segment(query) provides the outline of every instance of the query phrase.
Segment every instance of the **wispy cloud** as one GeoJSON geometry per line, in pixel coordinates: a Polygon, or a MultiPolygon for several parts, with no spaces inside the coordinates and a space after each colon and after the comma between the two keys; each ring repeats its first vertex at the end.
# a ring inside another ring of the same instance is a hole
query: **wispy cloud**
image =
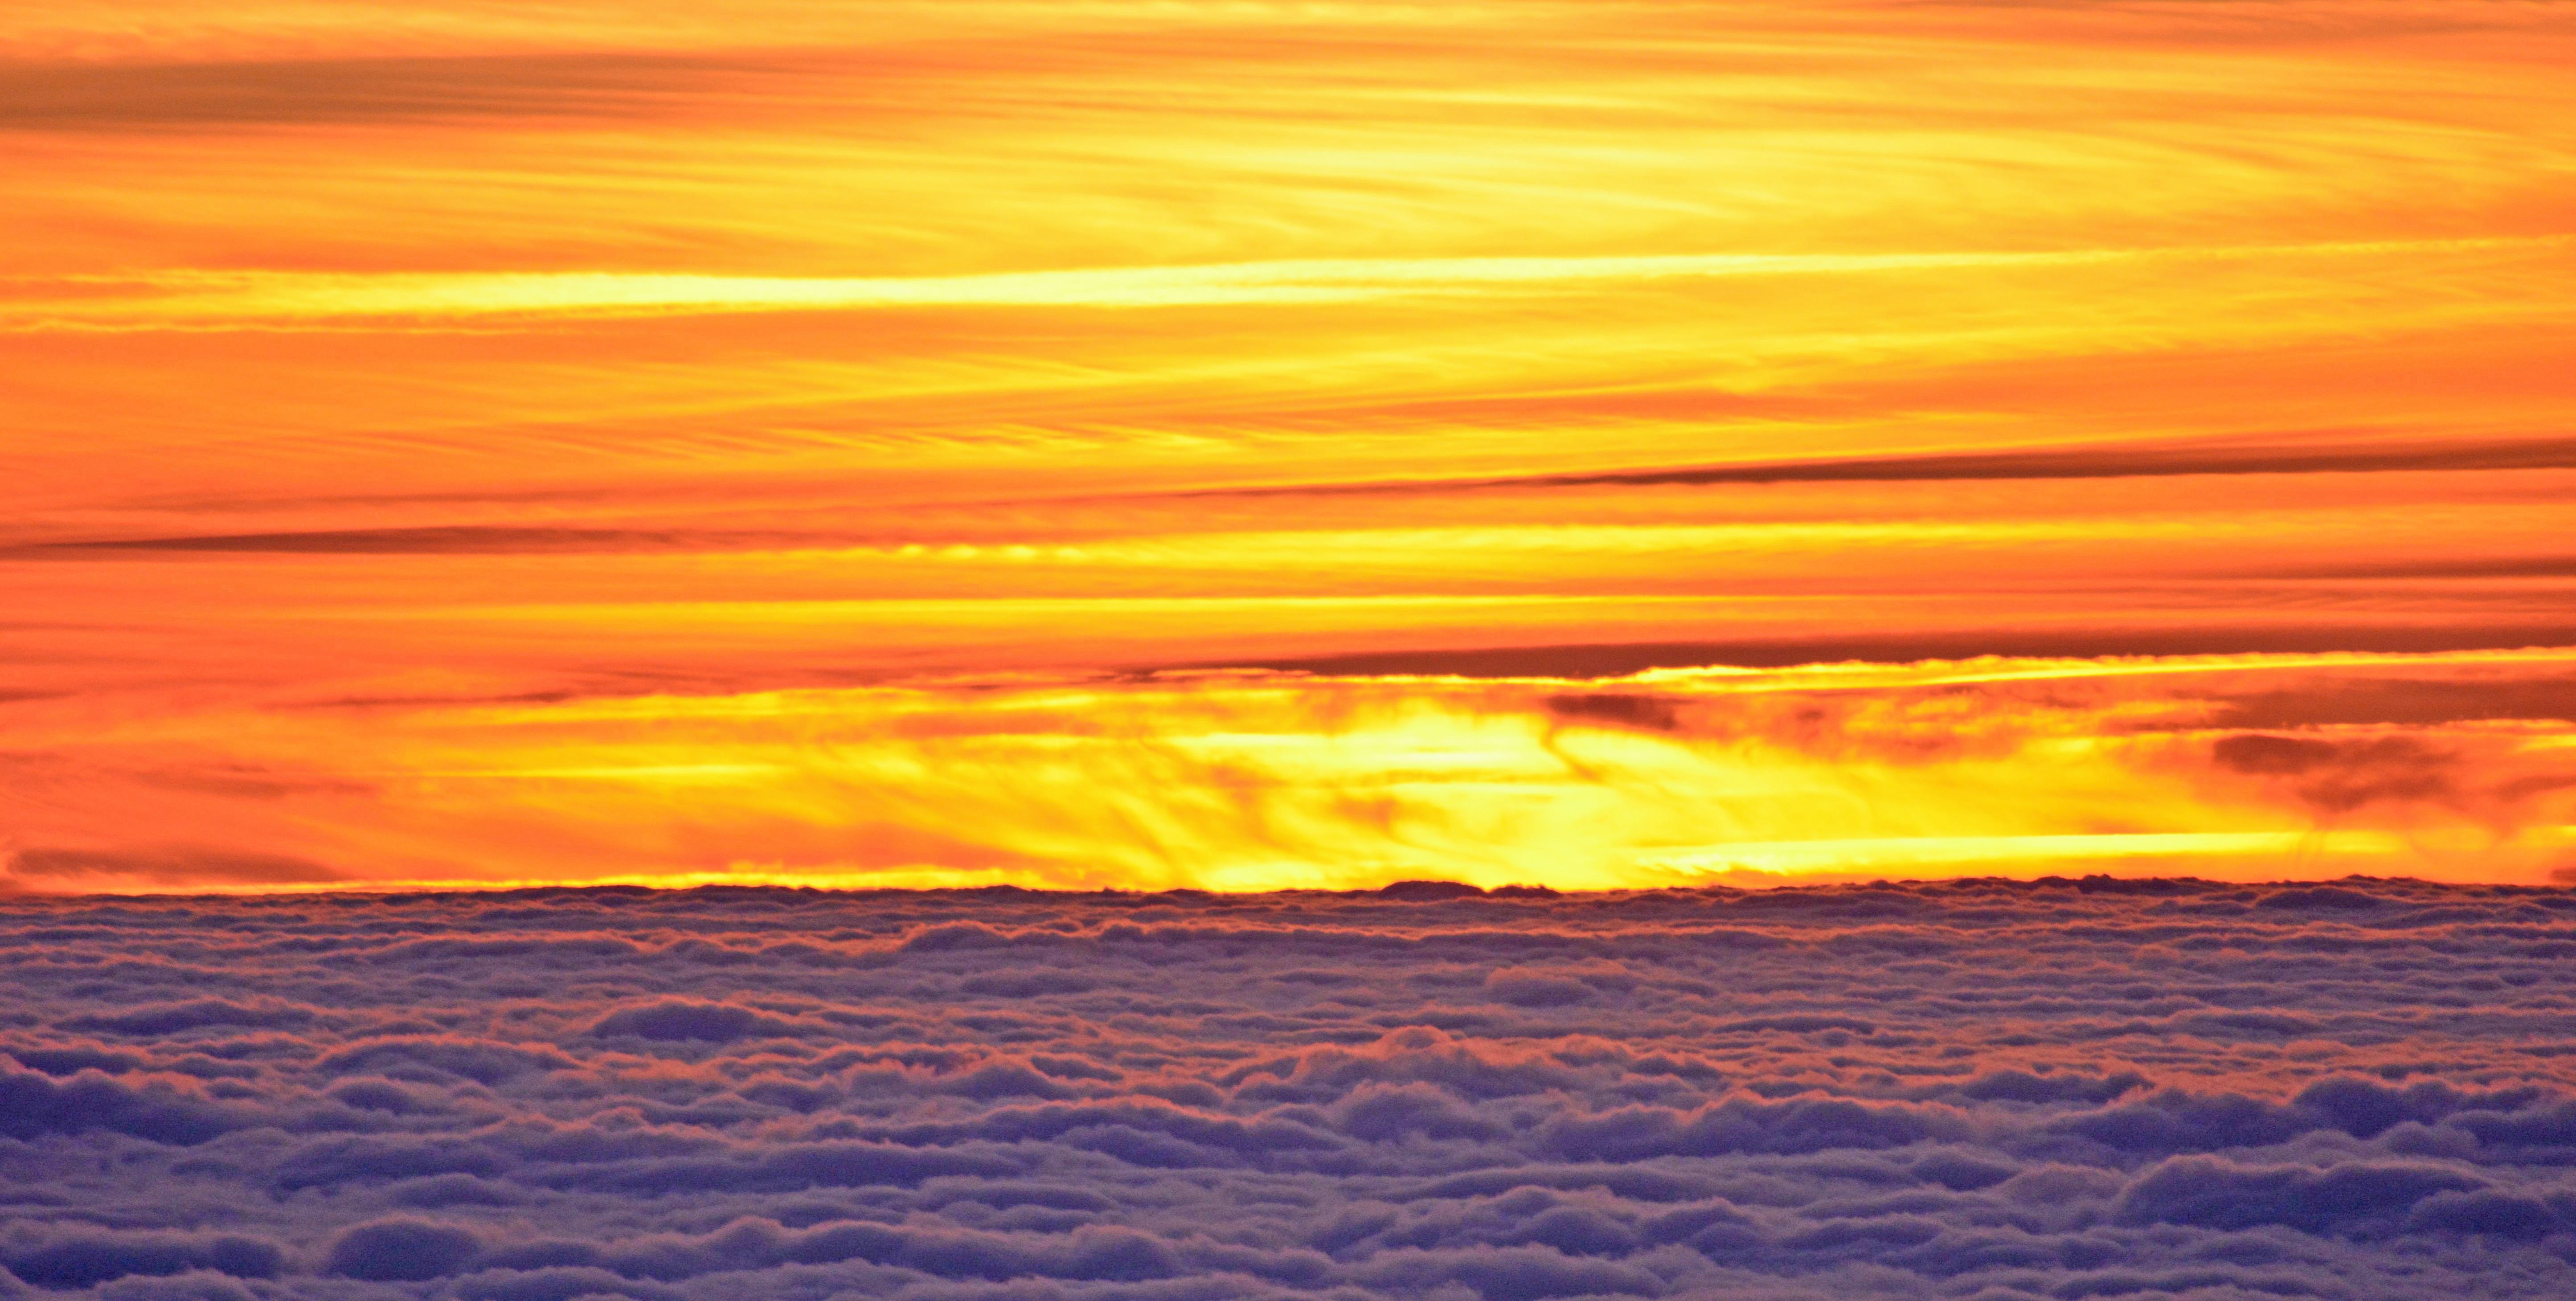
{"type": "Polygon", "coordinates": [[[2558,852],[2560,683],[2539,661],[2447,658],[2576,643],[2568,173],[2576,164],[2576,28],[2561,7],[2366,0],[2279,4],[1489,4],[771,3],[135,0],[0,19],[0,663],[0,747],[25,889],[293,880],[299,862],[358,881],[765,873],[910,881],[1372,883],[1398,871],[1624,884],[1718,870],[1969,872],[1969,859],[2241,874],[2364,868],[2531,881],[2558,852]],[[1711,665],[1778,687],[1815,662],[1985,658],[1938,687],[1856,677],[1778,715],[1711,665]],[[2293,655],[2234,683],[2228,654],[2293,655]]]}
{"type": "Polygon", "coordinates": [[[84,778],[53,784],[56,811],[23,828],[21,886],[44,889],[330,881],[712,880],[1258,888],[1315,884],[1366,888],[1409,877],[1598,888],[1737,881],[2112,871],[2269,879],[2367,874],[2541,880],[2575,847],[2576,790],[2563,703],[2576,651],[2013,661],[1650,672],[1625,679],[1333,677],[1255,672],[509,701],[326,702],[273,711],[245,732],[238,714],[179,716],[88,739],[58,703],[44,746],[79,758],[84,778]],[[212,855],[183,883],[185,856],[128,842],[93,816],[111,807],[163,810],[153,823],[219,826],[312,860],[370,866],[347,877],[212,855]],[[255,799],[180,776],[195,770],[274,775],[255,799]]]}
{"type": "Polygon", "coordinates": [[[1296,261],[1083,269],[914,278],[728,276],[618,272],[338,274],[291,272],[178,272],[73,280],[78,296],[51,297],[40,280],[0,308],[27,325],[82,323],[137,325],[304,319],[728,313],[947,307],[1135,308],[1346,303],[1421,294],[1476,294],[1573,286],[1759,276],[1859,276],[1905,272],[2074,267],[2116,262],[2276,262],[2282,259],[2376,258],[2563,247],[2565,237],[2511,239],[2007,252],[1695,255],[1296,261]]]}

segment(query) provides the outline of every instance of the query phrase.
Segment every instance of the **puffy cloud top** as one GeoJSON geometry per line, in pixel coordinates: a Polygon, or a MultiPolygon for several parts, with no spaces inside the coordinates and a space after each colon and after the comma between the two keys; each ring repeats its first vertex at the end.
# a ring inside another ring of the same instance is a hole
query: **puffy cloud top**
{"type": "Polygon", "coordinates": [[[2563,891],[2360,882],[2293,888],[2085,881],[1548,896],[1421,888],[1343,895],[539,891],[302,900],[9,901],[0,1072],[0,1295],[225,1301],[280,1296],[496,1301],[858,1296],[933,1299],[1764,1297],[2560,1297],[2576,1291],[2576,1079],[2554,1046],[2569,1007],[2576,899],[2563,891]]]}

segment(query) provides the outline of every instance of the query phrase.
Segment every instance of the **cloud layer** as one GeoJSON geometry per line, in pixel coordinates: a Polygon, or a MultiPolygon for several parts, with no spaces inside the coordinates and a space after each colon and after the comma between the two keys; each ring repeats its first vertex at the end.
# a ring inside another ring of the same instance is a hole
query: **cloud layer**
{"type": "Polygon", "coordinates": [[[99,726],[88,700],[24,702],[21,752],[0,757],[39,801],[0,834],[0,885],[37,893],[601,881],[1248,889],[1373,888],[1405,877],[1578,888],[1892,877],[2187,874],[2245,880],[2373,875],[2545,885],[2576,867],[2576,654],[2544,649],[2513,652],[2013,659],[1643,672],[1619,678],[1407,676],[1245,671],[933,681],[799,690],[512,697],[285,699],[257,708],[218,704],[99,726]]]}
{"type": "Polygon", "coordinates": [[[0,1291],[109,1298],[1117,1298],[1978,1297],[2550,1297],[2576,1284],[2576,1083],[2556,1048],[2576,906],[2564,892],[2391,883],[2254,888],[2095,879],[1562,896],[1414,884],[1371,894],[1241,896],[578,890],[372,898],[20,902],[0,914],[12,1001],[0,1032],[0,1291]]]}

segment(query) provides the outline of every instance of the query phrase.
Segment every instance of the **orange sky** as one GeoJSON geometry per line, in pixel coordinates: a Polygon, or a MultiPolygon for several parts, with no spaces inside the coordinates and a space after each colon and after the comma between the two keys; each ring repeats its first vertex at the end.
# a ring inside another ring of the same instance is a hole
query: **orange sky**
{"type": "Polygon", "coordinates": [[[1252,888],[1434,876],[1577,886],[2049,871],[2541,881],[2576,866],[2576,651],[2576,616],[2576,16],[2559,5],[2461,0],[2102,3],[737,4],[148,1],[0,6],[0,843],[15,889],[74,890],[450,881],[769,879],[1252,888]]]}

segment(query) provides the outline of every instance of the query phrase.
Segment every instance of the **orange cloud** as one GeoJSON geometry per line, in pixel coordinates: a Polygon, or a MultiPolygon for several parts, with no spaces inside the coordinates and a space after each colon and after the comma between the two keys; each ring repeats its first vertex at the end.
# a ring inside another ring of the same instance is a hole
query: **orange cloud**
{"type": "Polygon", "coordinates": [[[5,826],[27,888],[765,873],[1139,885],[1368,882],[1408,873],[1575,884],[1919,870],[2398,871],[2523,880],[2561,860],[2552,678],[2530,664],[2443,655],[2576,643],[2574,500],[2576,21],[2550,7],[2363,0],[2189,6],[1654,3],[746,5],[150,2],[0,15],[0,761],[21,776],[5,826]],[[1850,660],[1901,666],[1759,677],[1632,673],[1850,660]],[[1921,664],[1992,654],[2009,675],[1920,687],[1921,664]],[[2207,656],[2362,654],[2249,669],[2241,692],[2207,656]]]}
{"type": "Polygon", "coordinates": [[[204,851],[194,884],[278,886],[310,881],[749,880],[897,884],[992,882],[1083,888],[1370,886],[1415,877],[1592,888],[1849,877],[2173,873],[2264,879],[2366,874],[2537,881],[2576,847],[2576,716],[2565,703],[2576,654],[1984,661],[1655,672],[1611,680],[1317,677],[1254,673],[446,704],[345,703],[244,717],[238,711],[62,728],[46,746],[75,772],[31,771],[53,812],[21,825],[13,878],[26,887],[169,885],[180,857],[128,825],[220,827],[239,844],[292,847],[286,858],[204,851]],[[2265,715],[2285,695],[2327,711],[2288,725],[2265,715]]]}

